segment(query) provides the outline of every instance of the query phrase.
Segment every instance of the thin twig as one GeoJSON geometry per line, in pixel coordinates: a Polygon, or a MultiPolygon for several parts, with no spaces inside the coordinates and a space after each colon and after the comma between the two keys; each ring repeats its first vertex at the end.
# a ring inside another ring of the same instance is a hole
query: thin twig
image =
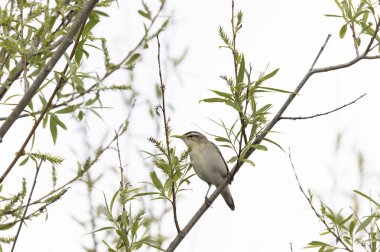
{"type": "Polygon", "coordinates": [[[294,120],[300,120],[309,119],[317,117],[324,116],[337,111],[355,103],[356,102],[360,99],[364,97],[367,93],[365,93],[363,94],[354,100],[346,104],[332,110],[324,113],[316,114],[311,116],[301,117],[280,117],[280,121],[281,119],[294,120]]]}
{"type": "Polygon", "coordinates": [[[36,185],[37,178],[40,170],[40,168],[44,160],[42,159],[41,159],[39,164],[37,165],[33,183],[32,186],[24,212],[18,227],[17,234],[16,232],[14,243],[13,241],[11,252],[13,252],[19,236],[21,229],[22,226],[24,222],[28,208],[29,208],[33,192],[36,185]]]}
{"type": "Polygon", "coordinates": [[[311,66],[309,70],[310,72],[313,68],[314,70],[315,65],[317,62],[320,56],[324,50],[331,36],[331,34],[328,34],[324,43],[320,49],[320,50],[317,55],[311,66]]]}
{"type": "MultiPolygon", "coordinates": [[[[124,177],[124,170],[122,164],[120,151],[119,144],[119,137],[117,136],[116,141],[116,148],[118,156],[119,163],[120,175],[120,186],[119,190],[122,204],[122,208],[123,212],[126,212],[126,210],[124,202],[124,192],[125,188],[124,177]]],[[[117,131],[116,133],[115,131],[116,135],[117,135],[117,131]]]]}
{"type": "Polygon", "coordinates": [[[312,201],[312,198],[307,195],[304,190],[300,182],[297,174],[292,160],[290,150],[289,152],[289,158],[293,171],[293,172],[299,188],[302,193],[308,202],[311,208],[317,217],[324,225],[329,232],[330,233],[335,237],[337,241],[343,245],[347,251],[353,252],[353,251],[349,246],[349,245],[345,243],[342,239],[339,234],[335,233],[333,229],[329,226],[325,219],[315,208],[312,201]]]}
{"type": "MultiPolygon", "coordinates": [[[[161,108],[163,115],[165,133],[167,152],[167,156],[168,162],[171,168],[171,176],[173,179],[174,175],[173,167],[171,167],[171,154],[170,147],[169,134],[170,136],[169,122],[167,118],[166,112],[165,95],[165,86],[163,83],[160,58],[160,45],[159,36],[157,36],[157,42],[158,52],[157,56],[159,72],[160,83],[162,102],[161,108]]],[[[172,192],[172,199],[171,201],[173,209],[173,215],[174,221],[178,234],[181,232],[180,226],[179,225],[177,213],[176,198],[176,192],[174,183],[173,181],[171,186],[172,192]]]]}

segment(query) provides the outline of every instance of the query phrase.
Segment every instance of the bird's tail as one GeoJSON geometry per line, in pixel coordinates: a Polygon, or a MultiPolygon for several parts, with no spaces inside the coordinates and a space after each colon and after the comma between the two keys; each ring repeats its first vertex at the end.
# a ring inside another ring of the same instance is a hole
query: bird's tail
{"type": "Polygon", "coordinates": [[[234,210],[235,208],[234,201],[231,194],[230,189],[229,191],[229,186],[227,185],[223,191],[222,190],[221,194],[227,204],[231,210],[234,210]]]}

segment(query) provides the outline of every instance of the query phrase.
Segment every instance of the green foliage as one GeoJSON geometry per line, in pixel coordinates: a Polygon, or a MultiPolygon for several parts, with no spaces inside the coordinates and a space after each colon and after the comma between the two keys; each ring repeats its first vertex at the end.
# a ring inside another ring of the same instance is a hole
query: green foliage
{"type": "MultiPolygon", "coordinates": [[[[225,130],[225,136],[218,136],[214,135],[216,141],[221,142],[223,147],[234,149],[235,155],[229,159],[229,163],[238,161],[248,163],[253,166],[255,164],[246,158],[246,153],[253,148],[259,150],[267,150],[267,147],[262,145],[252,145],[258,134],[260,134],[266,125],[271,104],[259,104],[261,93],[272,93],[276,92],[285,93],[290,93],[287,91],[275,88],[265,85],[268,81],[276,75],[279,70],[278,68],[268,73],[261,73],[257,79],[253,81],[253,75],[251,67],[247,64],[244,54],[239,52],[236,47],[236,41],[238,33],[241,30],[243,21],[243,11],[237,11],[232,20],[232,34],[228,35],[223,27],[219,27],[219,35],[223,43],[220,47],[228,49],[232,53],[234,61],[234,76],[220,76],[229,91],[215,90],[209,90],[216,96],[200,100],[201,102],[214,103],[222,103],[226,105],[236,112],[237,118],[233,123],[226,125],[225,121],[215,123],[225,130]],[[240,127],[237,126],[239,121],[240,127]]],[[[269,140],[269,142],[279,146],[276,142],[269,140]]]]}
{"type": "MultiPolygon", "coordinates": [[[[361,45],[362,37],[368,36],[371,37],[375,34],[375,26],[378,21],[378,14],[376,9],[379,5],[366,0],[354,1],[356,0],[343,0],[341,1],[335,0],[335,3],[341,13],[339,15],[331,14],[325,16],[332,17],[341,19],[345,22],[341,27],[339,33],[340,38],[344,38],[349,27],[351,32],[354,39],[355,46],[358,47],[361,45]]],[[[380,36],[375,36],[376,41],[380,42],[380,36]]]]}
{"type": "Polygon", "coordinates": [[[147,193],[138,193],[141,188],[136,188],[129,190],[125,188],[116,192],[115,192],[110,202],[108,202],[106,197],[104,194],[104,204],[105,206],[102,211],[103,214],[109,223],[109,226],[105,226],[94,231],[94,232],[111,231],[117,239],[112,241],[113,245],[105,240],[103,242],[107,248],[108,251],[134,251],[139,250],[143,245],[159,250],[163,250],[160,248],[161,244],[160,239],[156,237],[154,238],[149,234],[151,222],[149,220],[144,209],[140,210],[134,215],[131,206],[132,201],[141,197],[148,195],[147,193]],[[122,207],[120,212],[115,213],[115,208],[118,196],[121,200],[120,204],[122,207]],[[128,201],[130,204],[129,210],[126,210],[125,206],[128,201]]]}
{"type": "Polygon", "coordinates": [[[175,151],[175,148],[171,148],[167,146],[160,141],[156,139],[152,137],[148,140],[155,145],[157,153],[153,154],[148,152],[144,152],[147,154],[153,159],[153,163],[164,175],[162,181],[154,170],[150,174],[152,184],[157,191],[158,199],[165,199],[172,203],[173,189],[175,194],[176,194],[184,189],[182,187],[184,183],[188,184],[190,183],[190,179],[194,174],[189,175],[190,169],[191,168],[187,162],[188,150],[181,153],[178,156],[175,151]]]}
{"type": "Polygon", "coordinates": [[[326,241],[313,241],[308,244],[306,248],[316,248],[320,251],[327,252],[331,252],[336,250],[353,251],[359,250],[362,251],[367,251],[376,252],[380,247],[380,228],[378,224],[380,217],[379,211],[380,209],[380,204],[373,198],[361,192],[354,190],[355,193],[361,196],[371,204],[370,214],[362,216],[359,216],[358,212],[353,211],[347,215],[343,214],[341,210],[337,212],[334,211],[329,207],[322,203],[321,204],[321,212],[319,215],[320,220],[325,224],[326,229],[322,231],[321,236],[329,235],[334,238],[334,242],[326,241]]]}

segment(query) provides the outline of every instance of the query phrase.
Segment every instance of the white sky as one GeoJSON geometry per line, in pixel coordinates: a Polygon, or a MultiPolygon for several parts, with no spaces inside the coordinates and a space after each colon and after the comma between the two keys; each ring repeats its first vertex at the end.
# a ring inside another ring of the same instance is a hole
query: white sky
{"type": "MultiPolygon", "coordinates": [[[[378,129],[379,87],[377,61],[366,61],[344,70],[312,76],[285,114],[289,116],[304,116],[325,112],[349,102],[364,93],[368,94],[356,104],[328,116],[302,121],[282,121],[273,129],[279,133],[270,135],[271,139],[281,144],[286,151],[289,147],[300,179],[305,189],[309,188],[319,197],[336,210],[343,208],[347,210],[352,204],[350,198],[353,189],[358,189],[358,177],[356,155],[359,150],[364,153],[367,174],[378,171],[378,151],[379,133],[378,129]],[[343,133],[342,146],[339,152],[335,153],[335,140],[338,133],[343,133]]],[[[218,199],[179,246],[177,251],[290,251],[289,243],[293,243],[293,251],[299,251],[311,240],[317,240],[322,228],[298,188],[286,153],[268,144],[269,152],[255,152],[251,159],[256,163],[256,167],[244,166],[237,175],[231,187],[231,191],[235,201],[236,210],[231,212],[222,199],[218,199]]],[[[238,37],[238,49],[245,54],[246,62],[251,62],[256,77],[269,63],[269,69],[281,68],[279,74],[267,83],[273,87],[292,90],[297,86],[316,56],[328,33],[332,36],[316,67],[342,63],[355,57],[349,33],[344,41],[339,38],[338,32],[342,22],[336,19],[324,17],[323,14],[337,14],[338,9],[334,5],[334,1],[236,1],[236,9],[242,9],[244,13],[243,28],[238,37]]],[[[169,1],[167,15],[173,14],[173,24],[161,37],[161,42],[169,46],[169,56],[178,56],[185,48],[190,49],[187,57],[180,67],[177,75],[170,75],[169,69],[163,69],[167,88],[167,97],[174,109],[170,116],[174,134],[200,129],[218,134],[224,134],[207,118],[232,122],[236,116],[220,104],[198,103],[200,99],[212,96],[208,89],[226,89],[219,75],[232,73],[232,60],[227,50],[219,49],[218,27],[222,24],[229,33],[230,1],[169,1]]],[[[47,223],[42,217],[29,223],[27,228],[23,228],[16,251],[80,251],[80,241],[89,238],[81,228],[72,221],[70,215],[86,216],[87,206],[83,184],[76,184],[62,201],[50,208],[47,223]]],[[[140,168],[134,149],[145,149],[151,147],[146,138],[155,134],[153,125],[146,115],[145,97],[154,97],[154,85],[157,81],[156,48],[153,43],[146,53],[143,64],[136,69],[135,84],[141,96],[132,115],[131,132],[138,135],[131,138],[133,142],[125,141],[125,161],[136,178],[131,182],[137,184],[149,170],[140,168]]],[[[99,32],[108,38],[111,56],[116,60],[129,51],[141,30],[140,19],[136,22],[136,3],[132,8],[124,1],[119,1],[120,8],[113,8],[111,17],[98,28],[99,32]]],[[[62,181],[75,171],[75,158],[72,154],[73,149],[79,150],[79,156],[84,157],[80,142],[73,133],[59,139],[61,145],[52,147],[48,132],[39,131],[47,137],[38,142],[39,149],[50,148],[53,153],[66,153],[69,157],[59,172],[62,181]]],[[[194,176],[190,187],[192,191],[185,192],[179,202],[179,221],[182,228],[203,203],[207,185],[194,176]]],[[[92,129],[91,142],[98,144],[103,141],[102,131],[115,129],[127,112],[114,109],[105,114],[105,123],[95,119],[88,123],[92,129]]],[[[118,188],[119,182],[104,180],[101,188],[95,188],[96,201],[102,202],[102,190],[109,196],[118,188]]],[[[9,135],[9,139],[16,139],[14,149],[0,145],[0,153],[14,153],[22,139],[15,136],[17,131],[29,129],[20,121],[9,135]]],[[[379,178],[368,174],[362,191],[376,195],[379,190],[379,178]]],[[[286,94],[270,95],[263,97],[262,104],[273,103],[273,115],[286,98],[286,94]]],[[[175,228],[169,214],[163,228],[171,241],[175,234],[175,228]]],[[[97,169],[103,171],[110,168],[105,157],[97,169]]],[[[117,74],[110,81],[119,82],[125,75],[117,74]]],[[[181,141],[172,141],[182,151],[185,147],[181,141]]],[[[109,100],[108,105],[120,106],[120,101],[109,100]]],[[[38,180],[48,181],[49,171],[38,180]]],[[[227,160],[231,154],[225,149],[221,149],[227,160]]],[[[361,209],[368,213],[369,205],[365,203],[361,209]]],[[[20,184],[20,177],[12,182],[20,184]]],[[[2,166],[9,163],[0,160],[2,166]]],[[[163,57],[168,57],[167,52],[163,52],[163,57]]]]}

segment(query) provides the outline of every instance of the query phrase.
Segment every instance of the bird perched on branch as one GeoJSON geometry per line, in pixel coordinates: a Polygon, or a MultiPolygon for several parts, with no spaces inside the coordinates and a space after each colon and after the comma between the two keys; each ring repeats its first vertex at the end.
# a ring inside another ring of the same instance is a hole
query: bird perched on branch
{"type": "MultiPolygon", "coordinates": [[[[199,178],[206,182],[209,186],[208,190],[206,194],[206,201],[208,201],[207,196],[212,184],[217,187],[223,183],[227,177],[229,172],[228,167],[219,149],[215,144],[210,141],[202,134],[195,131],[191,131],[181,136],[173,136],[183,140],[186,145],[191,149],[189,153],[191,161],[195,171],[199,178]]],[[[234,202],[228,185],[222,190],[221,194],[227,204],[231,210],[234,210],[235,208],[234,202]]]]}

